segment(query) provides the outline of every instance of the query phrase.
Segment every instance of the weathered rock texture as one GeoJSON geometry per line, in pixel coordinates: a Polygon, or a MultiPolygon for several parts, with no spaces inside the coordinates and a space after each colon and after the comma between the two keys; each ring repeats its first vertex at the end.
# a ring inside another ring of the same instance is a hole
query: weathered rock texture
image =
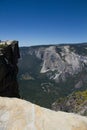
{"type": "Polygon", "coordinates": [[[10,98],[0,97],[0,130],[87,130],[87,118],[85,117],[70,113],[60,112],[56,112],[40,107],[29,102],[14,98],[10,98]]]}
{"type": "Polygon", "coordinates": [[[15,97],[19,97],[19,93],[17,80],[18,66],[17,68],[18,59],[20,56],[19,52],[18,41],[6,41],[4,42],[0,42],[0,96],[15,97]]]}

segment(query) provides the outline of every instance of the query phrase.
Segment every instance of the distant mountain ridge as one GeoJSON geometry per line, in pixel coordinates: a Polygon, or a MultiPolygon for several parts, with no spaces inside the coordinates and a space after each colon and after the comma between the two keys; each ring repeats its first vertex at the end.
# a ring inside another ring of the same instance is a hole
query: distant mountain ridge
{"type": "Polygon", "coordinates": [[[21,47],[20,50],[21,58],[19,64],[20,71],[19,74],[19,79],[21,94],[26,99],[45,107],[51,108],[52,104],[58,99],[61,97],[62,98],[63,98],[69,95],[73,92],[80,91],[85,91],[87,88],[87,43],[82,43],[84,44],[79,43],[81,44],[76,44],[48,45],[37,46],[27,47],[21,47]],[[47,100],[46,102],[44,101],[47,100]],[[24,85],[25,83],[25,87],[24,85]]]}

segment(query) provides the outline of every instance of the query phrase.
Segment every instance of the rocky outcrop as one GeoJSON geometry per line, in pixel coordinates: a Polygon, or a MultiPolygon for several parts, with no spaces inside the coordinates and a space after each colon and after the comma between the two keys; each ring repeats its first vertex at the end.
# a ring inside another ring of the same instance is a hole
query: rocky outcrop
{"type": "Polygon", "coordinates": [[[29,102],[14,98],[1,98],[0,96],[0,130],[87,130],[87,118],[85,117],[70,113],[60,112],[56,112],[40,107],[29,102]]]}
{"type": "Polygon", "coordinates": [[[67,46],[51,46],[45,49],[43,56],[43,62],[41,70],[41,73],[44,73],[52,71],[56,71],[56,74],[55,72],[53,76],[53,74],[48,78],[53,79],[58,82],[61,78],[64,82],[65,80],[67,77],[67,76],[71,75],[78,74],[78,72],[81,72],[85,64],[86,66],[87,64],[87,55],[85,56],[80,55],[73,51],[72,51],[70,47],[72,46],[69,45],[65,45],[67,46]]]}
{"type": "Polygon", "coordinates": [[[0,96],[15,97],[19,97],[19,93],[17,80],[18,66],[17,68],[18,59],[20,56],[19,52],[18,41],[0,41],[0,96]]]}

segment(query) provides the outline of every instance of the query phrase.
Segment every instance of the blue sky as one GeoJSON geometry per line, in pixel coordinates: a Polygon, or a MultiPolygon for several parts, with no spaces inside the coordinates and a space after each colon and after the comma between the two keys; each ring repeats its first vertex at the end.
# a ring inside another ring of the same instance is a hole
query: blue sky
{"type": "Polygon", "coordinates": [[[10,40],[16,39],[14,40],[19,40],[20,44],[20,46],[27,46],[43,44],[50,44],[65,43],[87,42],[87,0],[0,0],[0,38],[1,40],[5,40],[12,39],[10,40]]]}

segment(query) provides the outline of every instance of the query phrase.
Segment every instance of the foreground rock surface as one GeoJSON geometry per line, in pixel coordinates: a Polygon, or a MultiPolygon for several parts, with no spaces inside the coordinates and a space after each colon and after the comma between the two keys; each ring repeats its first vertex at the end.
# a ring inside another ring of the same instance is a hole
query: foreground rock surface
{"type": "Polygon", "coordinates": [[[60,112],[55,112],[38,106],[26,101],[14,98],[10,98],[0,97],[0,130],[87,130],[87,118],[85,117],[70,113],[60,112]]]}

